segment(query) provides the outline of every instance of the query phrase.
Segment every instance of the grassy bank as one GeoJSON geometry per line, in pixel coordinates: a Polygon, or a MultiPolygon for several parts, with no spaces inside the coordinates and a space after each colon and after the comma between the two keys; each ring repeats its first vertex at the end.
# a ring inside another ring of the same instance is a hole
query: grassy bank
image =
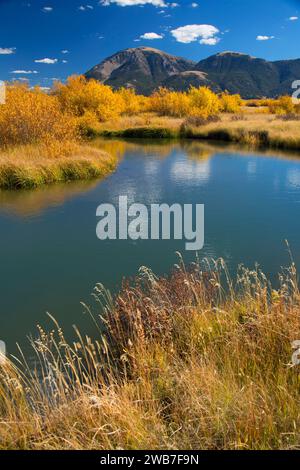
{"type": "Polygon", "coordinates": [[[223,119],[218,122],[198,127],[182,125],[182,134],[187,138],[191,138],[238,143],[260,148],[270,148],[284,150],[300,150],[300,123],[299,119],[284,120],[268,115],[252,115],[242,116],[237,120],[223,119]]]}
{"type": "Polygon", "coordinates": [[[199,125],[188,119],[177,119],[165,117],[160,117],[153,114],[148,114],[134,118],[125,118],[113,123],[107,123],[103,124],[95,130],[95,135],[107,137],[140,138],[182,138],[219,141],[243,144],[256,148],[268,148],[286,150],[300,150],[300,122],[298,118],[288,120],[287,118],[279,118],[276,116],[263,113],[244,112],[242,115],[223,115],[220,119],[215,122],[203,122],[199,125]]]}
{"type": "Polygon", "coordinates": [[[107,153],[87,145],[72,144],[72,153],[66,156],[56,156],[54,157],[47,155],[47,151],[43,145],[34,145],[20,146],[4,151],[0,152],[0,188],[5,189],[32,189],[43,185],[78,180],[85,180],[103,177],[113,171],[117,164],[117,158],[113,155],[107,153]]]}
{"type": "Polygon", "coordinates": [[[225,93],[217,95],[206,87],[192,88],[186,93],[178,93],[159,88],[151,97],[137,96],[133,90],[122,89],[116,92],[107,86],[92,80],[87,80],[83,77],[70,77],[65,84],[57,83],[48,94],[38,87],[32,89],[25,85],[13,83],[7,85],[5,103],[0,106],[0,188],[12,189],[21,188],[32,188],[51,183],[99,177],[109,173],[115,166],[114,149],[111,156],[104,157],[90,140],[96,137],[135,139],[139,138],[154,139],[190,139],[222,141],[245,144],[251,147],[300,150],[299,106],[294,104],[289,96],[267,102],[255,101],[255,107],[251,107],[238,96],[225,93]]]}
{"type": "Polygon", "coordinates": [[[48,184],[83,179],[89,179],[104,176],[116,167],[116,158],[92,147],[85,142],[80,131],[81,125],[76,117],[68,110],[64,110],[57,97],[52,94],[47,94],[37,87],[31,90],[27,85],[9,84],[7,88],[5,103],[0,105],[0,188],[11,189],[26,189],[48,184]]]}
{"type": "Polygon", "coordinates": [[[0,449],[286,449],[300,449],[300,417],[299,366],[291,367],[292,348],[291,342],[300,338],[300,297],[294,265],[282,274],[280,289],[271,290],[266,276],[256,271],[240,270],[235,284],[228,278],[221,260],[213,266],[211,271],[206,267],[203,273],[197,265],[188,271],[184,266],[176,269],[170,278],[157,278],[144,268],[132,288],[126,284],[114,302],[100,285],[94,291],[99,301],[107,306],[101,320],[95,315],[90,317],[95,323],[95,333],[100,324],[98,340],[93,340],[77,332],[76,343],[68,345],[58,324],[48,335],[39,327],[39,338],[33,344],[39,372],[27,369],[24,358],[17,366],[7,362],[0,367],[0,449]]]}

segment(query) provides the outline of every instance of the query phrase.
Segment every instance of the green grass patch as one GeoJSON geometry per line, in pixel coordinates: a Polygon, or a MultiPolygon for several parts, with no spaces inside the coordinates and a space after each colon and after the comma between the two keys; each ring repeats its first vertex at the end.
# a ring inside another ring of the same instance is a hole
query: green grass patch
{"type": "Polygon", "coordinates": [[[105,130],[100,132],[100,136],[105,137],[109,137],[113,138],[118,137],[127,138],[131,138],[138,139],[136,138],[151,139],[173,139],[179,137],[179,132],[173,130],[168,128],[159,128],[143,127],[138,128],[130,128],[122,130],[113,131],[105,130]]]}

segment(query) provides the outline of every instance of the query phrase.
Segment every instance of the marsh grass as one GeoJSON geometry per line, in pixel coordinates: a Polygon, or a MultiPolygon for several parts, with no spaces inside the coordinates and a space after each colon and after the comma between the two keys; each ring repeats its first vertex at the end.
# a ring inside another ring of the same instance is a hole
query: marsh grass
{"type": "Polygon", "coordinates": [[[130,128],[122,130],[118,130],[112,131],[106,130],[100,133],[101,137],[118,138],[118,137],[125,138],[130,138],[135,139],[139,138],[148,139],[172,139],[178,137],[180,133],[168,128],[158,127],[153,127],[147,126],[149,127],[142,127],[130,128]]]}
{"type": "Polygon", "coordinates": [[[280,120],[264,115],[253,116],[249,115],[242,120],[233,120],[229,121],[224,119],[218,123],[210,124],[200,127],[185,127],[183,131],[183,135],[188,138],[192,138],[210,140],[217,140],[245,144],[254,147],[262,147],[286,150],[300,150],[300,134],[299,121],[295,120],[280,120]]]}
{"type": "Polygon", "coordinates": [[[298,116],[295,119],[290,117],[280,116],[280,117],[263,112],[254,112],[249,108],[245,108],[244,112],[237,114],[222,114],[220,118],[216,119],[209,118],[206,120],[202,118],[194,119],[196,118],[178,119],[158,116],[152,113],[147,113],[134,118],[121,118],[115,122],[107,122],[98,127],[95,135],[110,137],[127,137],[143,138],[154,135],[157,138],[169,136],[167,138],[181,138],[239,143],[254,148],[269,148],[285,150],[300,150],[300,130],[298,116]]]}
{"type": "Polygon", "coordinates": [[[21,146],[11,148],[4,151],[0,152],[0,188],[5,189],[32,189],[43,185],[78,180],[86,180],[105,176],[115,169],[117,162],[117,158],[113,155],[109,154],[91,146],[85,145],[80,145],[73,142],[66,144],[68,147],[66,154],[62,152],[62,156],[50,156],[46,144],[21,146]]]}
{"type": "Polygon", "coordinates": [[[298,282],[294,264],[280,274],[280,287],[275,291],[264,275],[257,269],[251,271],[241,267],[235,281],[230,279],[223,260],[203,266],[194,265],[187,269],[181,261],[169,278],[159,278],[144,267],[134,283],[125,283],[119,295],[114,300],[100,284],[95,289],[94,294],[99,310],[95,315],[85,306],[98,332],[98,340],[93,340],[76,330],[77,340],[72,344],[68,344],[60,327],[54,320],[54,330],[48,333],[39,328],[39,336],[32,344],[36,360],[36,367],[28,366],[25,358],[6,363],[0,370],[0,449],[287,449],[300,449],[299,368],[291,366],[291,342],[300,338],[300,312],[298,282]]]}

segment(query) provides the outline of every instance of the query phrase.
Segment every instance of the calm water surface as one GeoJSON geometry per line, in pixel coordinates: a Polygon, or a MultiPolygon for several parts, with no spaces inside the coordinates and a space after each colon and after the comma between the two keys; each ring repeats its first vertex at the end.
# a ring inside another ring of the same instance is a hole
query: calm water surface
{"type": "Polygon", "coordinates": [[[83,313],[81,301],[93,304],[91,293],[96,283],[100,282],[115,292],[123,277],[135,275],[142,264],[148,266],[158,273],[167,273],[177,261],[175,251],[181,251],[187,261],[194,260],[194,254],[185,252],[184,241],[99,241],[96,237],[96,208],[101,203],[117,203],[119,195],[128,195],[129,202],[150,203],[205,203],[205,246],[199,257],[224,257],[233,273],[240,262],[252,267],[257,260],[265,272],[274,279],[281,266],[290,264],[284,240],[288,238],[296,263],[300,264],[300,159],[295,156],[251,153],[228,147],[215,147],[198,143],[169,144],[106,142],[98,144],[118,154],[121,160],[116,172],[103,181],[54,186],[31,192],[0,192],[0,287],[0,339],[6,341],[9,351],[14,351],[15,342],[24,343],[25,336],[36,331],[35,324],[50,325],[45,312],[50,312],[69,331],[74,324],[85,327],[85,332],[94,330],[83,313]]]}

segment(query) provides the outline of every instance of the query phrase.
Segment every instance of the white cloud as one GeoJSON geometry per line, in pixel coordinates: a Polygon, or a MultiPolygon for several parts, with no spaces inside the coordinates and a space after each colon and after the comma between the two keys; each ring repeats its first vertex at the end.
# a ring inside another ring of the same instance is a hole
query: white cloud
{"type": "Polygon", "coordinates": [[[90,5],[82,5],[78,8],[80,11],[93,10],[94,8],[94,7],[90,5]]]}
{"type": "Polygon", "coordinates": [[[150,4],[156,7],[165,7],[167,6],[164,0],[102,0],[100,3],[105,6],[107,6],[111,4],[115,4],[122,7],[131,6],[137,6],[150,4]]]}
{"type": "Polygon", "coordinates": [[[16,49],[14,48],[1,48],[0,46],[0,55],[7,55],[14,54],[16,49]]]}
{"type": "Polygon", "coordinates": [[[44,6],[46,7],[43,7],[42,11],[46,13],[51,12],[53,11],[53,7],[48,6],[44,6]]]}
{"type": "Polygon", "coordinates": [[[15,70],[10,73],[15,74],[19,74],[23,75],[30,74],[37,74],[38,72],[34,70],[34,71],[19,70],[15,70]]]}
{"type": "Polygon", "coordinates": [[[13,82],[24,82],[29,83],[30,81],[28,78],[24,77],[17,77],[19,78],[15,78],[14,77],[13,82]]]}
{"type": "Polygon", "coordinates": [[[198,3],[194,2],[192,3],[191,4],[192,9],[193,8],[197,8],[199,6],[198,3]]]}
{"type": "Polygon", "coordinates": [[[296,21],[300,18],[296,16],[292,16],[288,19],[291,21],[296,21]]]}
{"type": "Polygon", "coordinates": [[[220,42],[220,38],[216,37],[212,37],[214,38],[202,39],[200,40],[200,44],[205,45],[213,46],[219,43],[220,42]]]}
{"type": "Polygon", "coordinates": [[[256,39],[259,41],[267,41],[275,38],[274,37],[274,36],[258,35],[256,39]]]}
{"type": "Polygon", "coordinates": [[[45,58],[43,59],[39,59],[35,60],[35,63],[52,64],[54,64],[58,62],[58,59],[55,59],[45,58]]]}
{"type": "Polygon", "coordinates": [[[148,32],[150,33],[146,33],[140,36],[140,39],[153,40],[158,39],[162,39],[163,37],[163,35],[159,35],[159,34],[152,32],[148,32]]]}
{"type": "Polygon", "coordinates": [[[203,42],[200,41],[212,39],[217,40],[216,35],[220,32],[216,27],[212,25],[208,25],[204,24],[200,25],[194,24],[196,25],[188,25],[172,30],[171,29],[171,33],[178,42],[187,44],[199,40],[201,44],[203,42]]]}
{"type": "Polygon", "coordinates": [[[63,54],[68,54],[69,52],[69,50],[65,49],[60,52],[63,54]]]}

